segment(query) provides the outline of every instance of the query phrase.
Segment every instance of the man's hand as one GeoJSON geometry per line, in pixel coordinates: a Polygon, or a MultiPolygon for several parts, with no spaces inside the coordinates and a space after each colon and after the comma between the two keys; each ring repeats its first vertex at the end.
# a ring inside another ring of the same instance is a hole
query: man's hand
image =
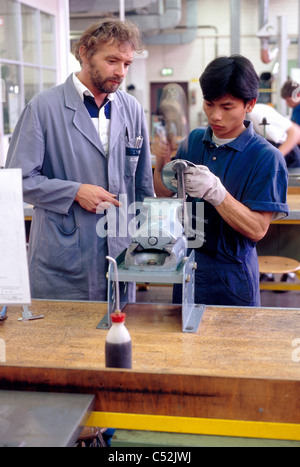
{"type": "Polygon", "coordinates": [[[169,190],[167,190],[162,181],[161,176],[161,171],[165,164],[171,161],[172,152],[169,144],[166,139],[160,138],[159,135],[155,135],[151,145],[151,153],[156,156],[156,162],[154,172],[154,187],[156,195],[160,197],[168,197],[173,195],[174,193],[169,190]]]}
{"type": "MultiPolygon", "coordinates": [[[[195,167],[189,167],[185,170],[184,174],[185,186],[186,193],[193,197],[201,198],[207,201],[213,205],[213,206],[217,206],[223,202],[226,196],[227,192],[225,188],[218,177],[213,174],[207,167],[202,165],[199,165],[195,167]]],[[[174,180],[174,186],[178,182],[174,180]]]]}
{"type": "Polygon", "coordinates": [[[171,160],[172,153],[171,148],[167,140],[163,138],[161,138],[157,135],[155,135],[152,141],[151,146],[151,153],[156,156],[156,163],[159,168],[159,171],[163,166],[164,165],[171,160]]]}
{"type": "Polygon", "coordinates": [[[120,207],[120,202],[116,199],[116,195],[110,193],[104,189],[98,186],[86,184],[82,184],[79,189],[75,198],[82,208],[92,213],[101,212],[101,210],[109,208],[111,204],[115,205],[116,207],[120,207]]]}
{"type": "MultiPolygon", "coordinates": [[[[222,184],[219,178],[214,175],[206,166],[199,165],[195,167],[188,167],[185,171],[185,190],[190,196],[204,199],[212,204],[226,223],[239,233],[254,242],[260,241],[265,235],[268,230],[273,214],[272,212],[253,211],[238,201],[228,192],[222,184]]],[[[171,181],[176,187],[177,180],[171,181]]]]}

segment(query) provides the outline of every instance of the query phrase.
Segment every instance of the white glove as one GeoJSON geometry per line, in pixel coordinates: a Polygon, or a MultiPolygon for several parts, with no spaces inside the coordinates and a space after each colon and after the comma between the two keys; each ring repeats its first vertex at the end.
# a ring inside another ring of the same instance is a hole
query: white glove
{"type": "MultiPolygon", "coordinates": [[[[221,182],[219,178],[212,173],[206,166],[198,165],[194,167],[187,167],[184,173],[185,186],[185,190],[191,197],[195,197],[203,199],[210,203],[214,206],[217,206],[223,202],[226,196],[227,191],[221,182]]],[[[174,186],[177,186],[177,181],[175,181],[174,186]]]]}

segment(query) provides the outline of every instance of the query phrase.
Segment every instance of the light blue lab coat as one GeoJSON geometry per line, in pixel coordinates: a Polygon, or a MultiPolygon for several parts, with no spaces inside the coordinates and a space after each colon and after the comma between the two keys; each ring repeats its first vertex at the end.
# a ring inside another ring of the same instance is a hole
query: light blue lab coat
{"type": "Polygon", "coordinates": [[[65,83],[35,96],[22,113],[11,140],[7,161],[7,168],[21,167],[23,172],[24,201],[35,206],[30,234],[29,255],[29,268],[32,298],[79,300],[107,300],[107,262],[105,258],[107,254],[115,258],[130,244],[130,236],[126,228],[128,221],[125,200],[129,206],[135,201],[142,201],[145,196],[154,196],[148,133],[143,109],[133,97],[120,91],[115,93],[111,106],[111,124],[108,157],[106,155],[96,130],[86,108],[74,86],[71,74],[65,83]],[[122,218],[118,208],[112,208],[99,214],[93,214],[83,209],[74,199],[81,184],[97,185],[118,196],[123,201],[122,218]],[[137,136],[143,136],[144,141],[140,154],[131,150],[137,136]],[[108,236],[105,228],[108,224],[110,230],[108,236]],[[121,219],[119,228],[119,214],[121,219]]]}

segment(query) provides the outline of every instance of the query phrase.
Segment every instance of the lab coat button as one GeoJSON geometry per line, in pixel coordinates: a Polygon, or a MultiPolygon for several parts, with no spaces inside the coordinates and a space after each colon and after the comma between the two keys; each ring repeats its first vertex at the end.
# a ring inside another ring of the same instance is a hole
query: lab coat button
{"type": "Polygon", "coordinates": [[[217,157],[215,156],[211,159],[214,161],[218,160],[217,159],[217,157]]]}

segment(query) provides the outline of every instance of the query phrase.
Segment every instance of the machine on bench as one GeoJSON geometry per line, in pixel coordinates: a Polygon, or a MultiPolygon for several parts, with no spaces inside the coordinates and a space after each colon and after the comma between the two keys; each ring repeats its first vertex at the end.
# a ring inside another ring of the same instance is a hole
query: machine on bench
{"type": "Polygon", "coordinates": [[[187,216],[186,203],[186,196],[184,184],[184,170],[192,163],[182,160],[176,160],[165,165],[162,174],[162,179],[167,188],[174,192],[177,191],[177,198],[146,198],[143,204],[147,214],[147,219],[132,238],[132,243],[116,258],[117,272],[117,281],[114,264],[109,264],[108,275],[108,311],[106,315],[97,327],[101,329],[107,329],[112,325],[110,316],[116,308],[116,287],[119,287],[118,293],[121,306],[127,304],[127,284],[131,282],[159,284],[182,284],[182,332],[197,332],[205,306],[194,304],[195,270],[196,268],[194,250],[187,257],[187,238],[184,231],[187,216]],[[170,183],[177,177],[177,189],[170,183]]]}

